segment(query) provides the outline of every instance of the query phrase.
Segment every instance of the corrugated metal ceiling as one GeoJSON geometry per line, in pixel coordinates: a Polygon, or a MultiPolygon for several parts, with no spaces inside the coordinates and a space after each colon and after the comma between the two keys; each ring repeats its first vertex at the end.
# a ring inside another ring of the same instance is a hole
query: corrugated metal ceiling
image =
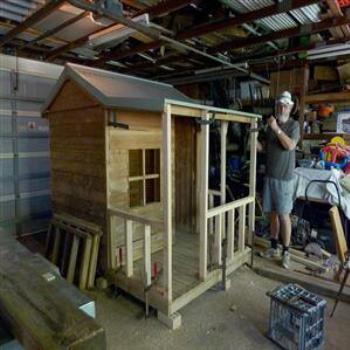
{"type": "Polygon", "coordinates": [[[26,17],[30,14],[36,9],[44,4],[46,0],[0,0],[0,17],[11,21],[20,22],[26,17]]]}
{"type": "MultiPolygon", "coordinates": [[[[264,18],[255,22],[257,24],[262,28],[267,31],[277,31],[291,28],[296,27],[300,24],[304,24],[312,22],[316,22],[320,21],[319,15],[321,10],[320,6],[318,4],[314,4],[297,10],[290,11],[290,14],[285,13],[272,16],[264,18]]],[[[261,9],[268,6],[274,5],[275,2],[271,0],[219,0],[224,4],[233,10],[239,13],[246,13],[252,11],[261,9]]]]}

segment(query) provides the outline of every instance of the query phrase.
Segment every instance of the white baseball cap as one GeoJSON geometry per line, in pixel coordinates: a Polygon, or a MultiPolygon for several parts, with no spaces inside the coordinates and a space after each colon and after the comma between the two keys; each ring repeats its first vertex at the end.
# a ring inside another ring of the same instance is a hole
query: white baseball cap
{"type": "Polygon", "coordinates": [[[277,103],[281,103],[281,104],[293,106],[294,104],[293,100],[292,102],[292,97],[290,92],[286,91],[284,91],[277,97],[276,102],[277,103]]]}

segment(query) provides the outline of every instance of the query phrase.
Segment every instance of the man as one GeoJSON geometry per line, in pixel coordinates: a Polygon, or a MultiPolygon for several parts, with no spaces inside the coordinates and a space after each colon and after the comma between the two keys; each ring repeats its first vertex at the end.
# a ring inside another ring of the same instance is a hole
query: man
{"type": "MultiPolygon", "coordinates": [[[[276,99],[276,117],[270,116],[268,120],[268,124],[266,146],[266,174],[264,186],[263,201],[264,212],[269,213],[270,219],[270,229],[271,247],[264,252],[262,256],[269,257],[276,257],[280,255],[278,244],[279,233],[281,235],[283,247],[282,256],[282,266],[287,269],[289,268],[290,259],[288,250],[291,236],[291,226],[290,213],[293,207],[293,197],[294,187],[293,174],[295,167],[295,149],[300,137],[300,132],[299,123],[290,117],[290,114],[294,104],[289,92],[285,91],[276,99]]],[[[260,144],[257,148],[261,148],[260,144]]]]}

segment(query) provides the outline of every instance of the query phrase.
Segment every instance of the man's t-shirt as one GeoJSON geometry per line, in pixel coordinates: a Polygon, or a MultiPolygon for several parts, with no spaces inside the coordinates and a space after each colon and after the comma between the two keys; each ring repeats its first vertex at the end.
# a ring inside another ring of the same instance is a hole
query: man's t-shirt
{"type": "MultiPolygon", "coordinates": [[[[274,131],[272,131],[270,127],[268,127],[267,134],[267,155],[266,153],[267,161],[267,170],[266,174],[270,177],[282,180],[290,180],[293,176],[293,172],[295,168],[295,149],[291,151],[287,150],[283,147],[274,131]]],[[[280,129],[297,144],[299,140],[300,136],[300,130],[299,123],[290,117],[286,123],[279,125],[280,129]]]]}

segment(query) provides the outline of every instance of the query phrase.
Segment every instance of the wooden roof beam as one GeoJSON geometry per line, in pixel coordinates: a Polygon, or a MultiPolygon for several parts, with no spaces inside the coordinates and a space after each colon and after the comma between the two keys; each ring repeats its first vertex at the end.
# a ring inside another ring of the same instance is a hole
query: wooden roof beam
{"type": "Polygon", "coordinates": [[[259,37],[254,37],[241,39],[237,39],[227,42],[225,42],[210,49],[209,51],[211,53],[229,50],[238,49],[255,45],[263,44],[267,42],[281,39],[295,37],[303,35],[309,35],[324,31],[334,27],[337,27],[345,25],[350,24],[350,15],[345,15],[347,16],[341,17],[329,18],[319,22],[303,25],[298,27],[270,33],[259,37]]]}
{"type": "MultiPolygon", "coordinates": [[[[285,0],[283,2],[266,7],[265,8],[249,12],[235,17],[229,18],[198,26],[192,29],[180,32],[176,36],[176,40],[183,40],[221,30],[230,26],[237,26],[263,18],[281,13],[310,5],[316,3],[320,2],[316,0],[285,0]]],[[[118,49],[102,56],[95,64],[99,65],[111,59],[119,60],[129,56],[135,55],[135,54],[158,48],[164,44],[164,42],[158,40],[147,44],[141,44],[132,49],[121,51],[118,47],[118,49]]]]}
{"type": "Polygon", "coordinates": [[[294,46],[287,49],[281,50],[275,52],[256,54],[243,55],[232,61],[232,63],[248,62],[261,59],[271,59],[276,57],[285,56],[295,55],[296,54],[305,52],[312,49],[321,48],[333,45],[345,43],[350,41],[350,35],[349,37],[345,37],[337,39],[333,39],[326,41],[318,43],[312,43],[308,45],[304,45],[294,46]]]}
{"type": "Polygon", "coordinates": [[[4,45],[10,41],[19,34],[40,21],[49,15],[61,6],[66,0],[52,0],[43,5],[40,9],[36,11],[17,26],[15,27],[0,38],[0,49],[4,45]]]}

